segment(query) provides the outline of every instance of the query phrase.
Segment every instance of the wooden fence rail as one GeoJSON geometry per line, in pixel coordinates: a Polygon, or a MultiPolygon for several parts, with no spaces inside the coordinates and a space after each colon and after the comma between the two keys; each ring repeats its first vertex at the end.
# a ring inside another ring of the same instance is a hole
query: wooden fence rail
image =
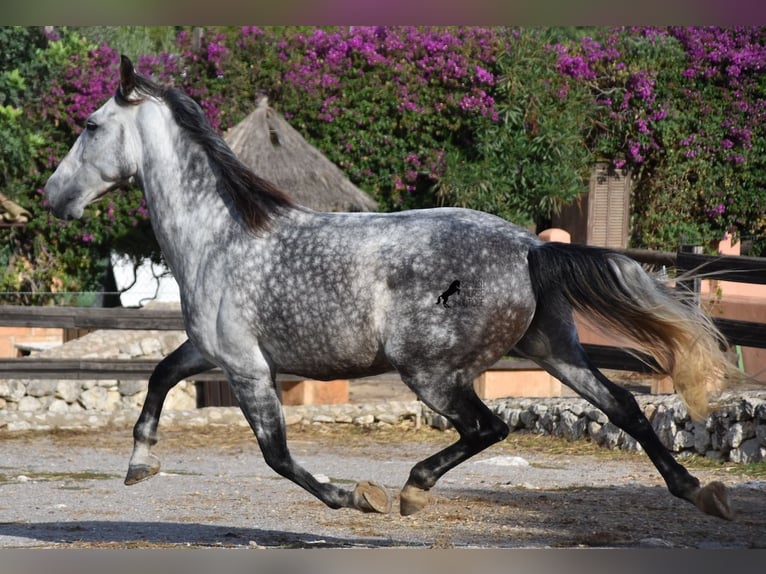
{"type": "MultiPolygon", "coordinates": [[[[11,306],[0,306],[0,326],[52,327],[78,329],[183,330],[184,326],[180,310],[163,308],[133,309],[121,308],[33,307],[11,306]]],[[[32,356],[14,359],[0,359],[0,379],[15,378],[123,379],[148,379],[157,361],[150,359],[113,360],[101,359],[49,359],[32,356]]],[[[751,283],[766,284],[766,259],[734,256],[707,256],[691,253],[672,253],[630,249],[623,252],[641,263],[677,268],[679,272],[693,271],[705,275],[712,274],[716,279],[751,283]]],[[[651,372],[656,364],[646,356],[629,349],[597,345],[584,345],[593,363],[600,368],[644,372],[651,372]]],[[[766,324],[718,318],[715,322],[731,345],[766,348],[766,324]]],[[[518,357],[511,360],[505,359],[494,365],[491,370],[529,369],[533,367],[532,362],[518,357]]],[[[224,376],[218,369],[194,376],[195,380],[219,380],[224,376]]],[[[279,380],[297,380],[297,377],[279,375],[279,380]]]]}

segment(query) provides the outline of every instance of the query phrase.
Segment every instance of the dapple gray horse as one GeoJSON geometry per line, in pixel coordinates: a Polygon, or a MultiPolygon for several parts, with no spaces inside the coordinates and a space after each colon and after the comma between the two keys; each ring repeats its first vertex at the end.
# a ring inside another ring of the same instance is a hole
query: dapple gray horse
{"type": "Polygon", "coordinates": [[[450,420],[460,436],[457,442],[414,466],[400,494],[400,512],[408,515],[426,505],[429,491],[444,473],[504,437],[509,429],[475,394],[471,381],[512,348],[532,359],[607,414],[609,420],[637,440],[663,476],[671,493],[716,516],[731,517],[725,486],[714,482],[704,488],[663,446],[630,393],[611,382],[592,365],[579,342],[572,311],[577,310],[631,338],[671,375],[694,416],[705,416],[707,387],[727,370],[718,334],[701,311],[676,299],[629,258],[604,249],[542,242],[525,230],[492,215],[465,209],[445,208],[394,213],[318,213],[293,203],[288,196],[246,168],[209,126],[199,105],[177,89],[165,89],[135,72],[131,61],[123,56],[116,95],[90,116],[81,135],[45,186],[52,213],[64,219],[80,218],[88,204],[128,181],[144,190],[155,235],[179,285],[188,341],[161,362],[150,381],[144,408],[134,430],[134,448],[126,481],[128,485],[156,474],[160,461],[151,453],[164,396],[177,381],[217,365],[223,370],[269,466],[331,506],[387,513],[392,499],[382,486],[365,480],[351,490],[318,481],[291,457],[275,381],[278,371],[321,380],[373,375],[394,369],[424,403],[450,420]],[[434,305],[441,294],[458,284],[449,305],[434,305]]]}

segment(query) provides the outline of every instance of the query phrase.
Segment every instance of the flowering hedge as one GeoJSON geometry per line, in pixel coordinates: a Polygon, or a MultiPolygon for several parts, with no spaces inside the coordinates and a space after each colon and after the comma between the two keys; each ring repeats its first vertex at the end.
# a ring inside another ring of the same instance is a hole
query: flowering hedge
{"type": "MultiPolygon", "coordinates": [[[[754,238],[754,249],[763,252],[766,215],[764,141],[766,34],[762,28],[634,28],[550,29],[379,27],[312,28],[308,27],[268,28],[207,28],[196,46],[192,29],[179,29],[172,49],[131,55],[141,71],[185,90],[200,102],[214,128],[223,132],[249,113],[261,92],[297,129],[388,210],[448,204],[484,209],[525,224],[547,225],[553,211],[580,193],[593,162],[606,160],[634,175],[632,245],[673,250],[683,238],[712,241],[727,231],[754,238]]],[[[113,93],[118,63],[118,47],[89,41],[85,30],[0,28],[0,55],[9,54],[0,79],[0,134],[3,138],[0,184],[36,215],[26,230],[13,229],[0,257],[7,270],[0,278],[3,290],[80,291],[98,288],[110,250],[122,250],[137,256],[159,257],[140,192],[116,193],[87,211],[84,221],[63,225],[47,216],[41,191],[44,181],[72,143],[88,115],[113,93]]]]}
{"type": "Polygon", "coordinates": [[[715,28],[675,27],[666,29],[644,28],[599,31],[575,45],[557,45],[559,71],[580,85],[588,86],[599,107],[594,128],[589,135],[589,146],[597,154],[613,161],[616,167],[629,167],[636,178],[633,199],[634,225],[632,242],[643,247],[673,249],[680,239],[710,241],[719,238],[724,231],[754,238],[756,251],[763,251],[766,226],[766,175],[763,152],[766,142],[763,128],[766,109],[766,31],[762,28],[715,28]]]}

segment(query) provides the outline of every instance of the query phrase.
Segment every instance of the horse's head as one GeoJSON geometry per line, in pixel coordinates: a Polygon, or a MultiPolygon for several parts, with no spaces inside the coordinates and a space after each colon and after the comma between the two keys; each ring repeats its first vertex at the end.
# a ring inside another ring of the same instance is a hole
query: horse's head
{"type": "Polygon", "coordinates": [[[51,210],[57,217],[69,219],[81,217],[85,207],[111,190],[137,176],[140,163],[141,146],[136,124],[137,106],[129,105],[134,98],[136,75],[131,61],[123,55],[120,70],[120,84],[117,95],[109,100],[88,118],[84,129],[69,152],[46,183],[45,191],[51,210]]]}

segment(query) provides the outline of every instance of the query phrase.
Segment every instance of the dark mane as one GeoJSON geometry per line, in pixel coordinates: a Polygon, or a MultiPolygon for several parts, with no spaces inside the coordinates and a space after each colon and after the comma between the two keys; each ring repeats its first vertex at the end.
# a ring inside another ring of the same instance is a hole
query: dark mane
{"type": "MultiPolygon", "coordinates": [[[[257,175],[239,160],[220,135],[213,130],[200,106],[191,98],[176,88],[163,88],[147,78],[136,73],[135,78],[135,88],[136,92],[161,99],[166,103],[176,121],[204,150],[213,164],[217,167],[224,189],[234,203],[249,228],[256,232],[266,229],[274,217],[296,205],[288,195],[273,184],[257,175]]],[[[134,105],[140,103],[141,99],[127,99],[119,87],[115,95],[115,100],[121,105],[134,105]]]]}

